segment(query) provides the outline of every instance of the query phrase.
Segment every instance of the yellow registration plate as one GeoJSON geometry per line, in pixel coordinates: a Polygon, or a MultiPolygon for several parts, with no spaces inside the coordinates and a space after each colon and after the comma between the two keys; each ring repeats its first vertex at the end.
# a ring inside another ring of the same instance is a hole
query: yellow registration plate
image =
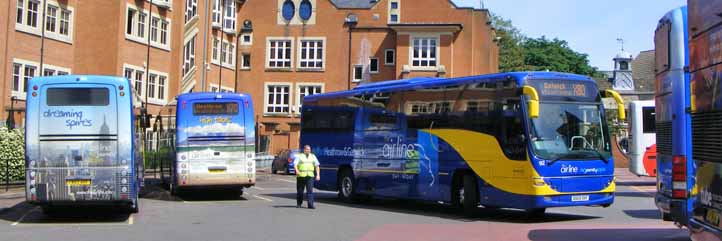
{"type": "Polygon", "coordinates": [[[223,169],[212,169],[208,171],[210,172],[208,173],[224,173],[227,171],[223,169]]]}
{"type": "Polygon", "coordinates": [[[719,225],[719,219],[720,219],[719,215],[720,214],[715,211],[710,209],[708,209],[705,218],[707,222],[716,226],[719,225]]]}
{"type": "Polygon", "coordinates": [[[84,180],[66,180],[66,185],[71,186],[87,186],[91,185],[91,180],[87,179],[82,179],[84,180]]]}

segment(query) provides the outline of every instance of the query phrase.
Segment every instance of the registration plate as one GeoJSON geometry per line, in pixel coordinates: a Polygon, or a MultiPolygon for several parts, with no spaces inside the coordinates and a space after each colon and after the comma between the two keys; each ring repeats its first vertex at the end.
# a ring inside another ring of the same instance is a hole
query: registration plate
{"type": "Polygon", "coordinates": [[[719,215],[716,211],[709,209],[708,209],[705,217],[706,221],[716,226],[719,225],[719,215]]]}
{"type": "Polygon", "coordinates": [[[223,169],[212,169],[208,171],[210,172],[208,173],[224,173],[227,171],[223,169]]]}
{"type": "Polygon", "coordinates": [[[574,202],[585,201],[589,201],[589,195],[575,195],[571,197],[571,200],[574,202]]]}
{"type": "Polygon", "coordinates": [[[91,185],[91,180],[87,179],[83,179],[79,180],[66,180],[66,185],[71,186],[87,186],[91,185]]]}

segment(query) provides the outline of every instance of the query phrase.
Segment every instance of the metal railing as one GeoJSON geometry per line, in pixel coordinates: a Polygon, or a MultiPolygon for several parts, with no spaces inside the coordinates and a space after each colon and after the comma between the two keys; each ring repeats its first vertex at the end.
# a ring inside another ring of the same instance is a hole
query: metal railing
{"type": "Polygon", "coordinates": [[[2,182],[5,186],[5,191],[9,190],[10,185],[21,185],[25,183],[24,178],[24,165],[21,163],[24,163],[24,159],[8,158],[0,160],[2,167],[3,178],[2,176],[2,182]],[[16,165],[20,168],[11,168],[11,163],[18,163],[18,161],[22,165],[16,165]]]}

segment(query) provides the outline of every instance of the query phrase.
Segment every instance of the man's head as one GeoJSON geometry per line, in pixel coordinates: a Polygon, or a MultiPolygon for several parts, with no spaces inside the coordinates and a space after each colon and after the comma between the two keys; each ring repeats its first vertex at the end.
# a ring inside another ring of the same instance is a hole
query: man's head
{"type": "Polygon", "coordinates": [[[311,149],[310,145],[305,145],[304,148],[304,150],[303,150],[305,154],[307,154],[311,153],[311,149]]]}

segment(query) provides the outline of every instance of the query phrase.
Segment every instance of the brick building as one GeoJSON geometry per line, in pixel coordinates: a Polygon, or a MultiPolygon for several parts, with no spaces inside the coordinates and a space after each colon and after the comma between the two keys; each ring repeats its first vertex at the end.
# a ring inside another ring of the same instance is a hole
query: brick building
{"type": "MultiPolygon", "coordinates": [[[[276,152],[285,148],[297,148],[300,122],[298,111],[303,96],[316,93],[343,90],[368,82],[425,76],[454,77],[498,72],[498,49],[488,11],[459,7],[449,0],[152,0],[119,0],[95,1],[70,0],[0,0],[0,9],[7,9],[5,18],[0,17],[0,47],[1,105],[5,111],[10,109],[10,95],[19,97],[11,106],[22,111],[25,87],[22,83],[32,76],[59,74],[97,74],[126,76],[133,82],[140,100],[146,100],[151,114],[169,114],[174,107],[174,95],[190,91],[234,91],[250,93],[254,99],[260,151],[276,152]],[[45,40],[42,45],[43,15],[45,18],[45,40]],[[41,45],[44,46],[41,69],[41,45]]],[[[22,112],[16,112],[16,122],[22,123],[22,112]]],[[[9,112],[3,111],[0,117],[5,120],[9,112]]]]}

